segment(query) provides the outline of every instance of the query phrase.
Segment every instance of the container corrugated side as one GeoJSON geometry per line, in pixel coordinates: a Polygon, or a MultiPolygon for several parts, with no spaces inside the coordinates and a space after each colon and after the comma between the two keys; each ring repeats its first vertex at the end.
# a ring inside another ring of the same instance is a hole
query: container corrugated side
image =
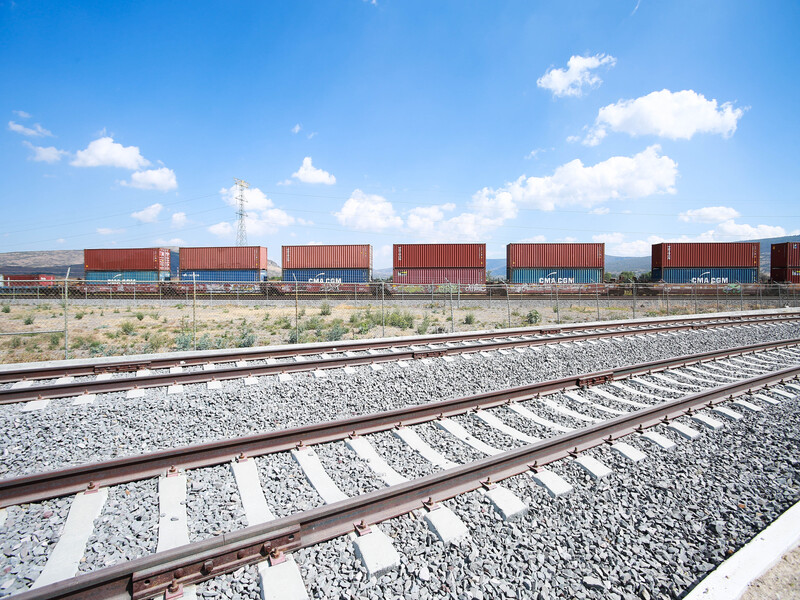
{"type": "Polygon", "coordinates": [[[227,269],[234,270],[266,270],[268,265],[267,256],[267,248],[259,246],[242,246],[240,247],[207,247],[179,248],[179,267],[181,271],[189,269],[196,270],[223,270],[227,269]]]}
{"type": "Polygon", "coordinates": [[[772,281],[780,283],[800,283],[800,267],[782,267],[774,268],[771,269],[771,277],[772,281]]]}
{"type": "Polygon", "coordinates": [[[170,276],[170,271],[87,271],[85,274],[85,282],[93,284],[106,284],[110,283],[114,284],[121,283],[167,281],[170,276]]]}
{"type": "Polygon", "coordinates": [[[282,261],[281,265],[283,269],[330,269],[334,268],[349,269],[372,269],[372,245],[297,245],[295,246],[282,246],[282,261]]]}
{"type": "Polygon", "coordinates": [[[16,274],[12,275],[5,275],[6,285],[12,287],[49,287],[55,285],[55,276],[47,274],[16,274]]]}
{"type": "Polygon", "coordinates": [[[215,270],[188,269],[180,271],[179,276],[181,282],[191,282],[196,280],[198,283],[205,282],[218,282],[222,283],[229,282],[233,283],[240,282],[260,282],[267,279],[267,271],[255,269],[237,269],[215,270]],[[195,280],[193,273],[197,274],[195,280]]]}
{"type": "Polygon", "coordinates": [[[428,284],[435,283],[486,284],[486,272],[485,268],[466,267],[468,268],[395,268],[393,271],[393,283],[400,284],[428,284]]]}
{"type": "Polygon", "coordinates": [[[171,263],[169,248],[115,248],[113,249],[84,249],[84,267],[86,271],[169,271],[171,263]]]}
{"type": "Polygon", "coordinates": [[[298,282],[331,283],[368,283],[371,279],[371,271],[368,269],[329,269],[322,271],[315,269],[282,269],[282,280],[286,282],[298,282]]]}
{"type": "Polygon", "coordinates": [[[771,249],[771,268],[781,268],[800,267],[800,243],[796,242],[787,242],[778,244],[772,244],[771,249]]]}
{"type": "Polygon", "coordinates": [[[557,269],[547,268],[515,268],[510,270],[509,283],[542,284],[570,284],[603,283],[603,269],[599,268],[561,268],[557,269]]]}
{"type": "Polygon", "coordinates": [[[726,268],[714,267],[708,268],[696,267],[694,268],[656,268],[652,270],[652,277],[654,281],[662,281],[669,283],[725,284],[732,283],[758,283],[759,270],[755,268],[726,268]]]}
{"type": "Polygon", "coordinates": [[[605,249],[603,243],[512,243],[507,245],[507,268],[529,267],[554,268],[568,267],[581,268],[604,268],[605,249]]]}
{"type": "Polygon", "coordinates": [[[485,267],[486,261],[486,243],[470,243],[468,244],[394,244],[393,251],[393,268],[446,268],[485,267]]]}
{"type": "Polygon", "coordinates": [[[652,245],[651,268],[702,267],[735,267],[758,268],[760,259],[760,245],[756,242],[736,242],[682,243],[665,242],[652,245]]]}

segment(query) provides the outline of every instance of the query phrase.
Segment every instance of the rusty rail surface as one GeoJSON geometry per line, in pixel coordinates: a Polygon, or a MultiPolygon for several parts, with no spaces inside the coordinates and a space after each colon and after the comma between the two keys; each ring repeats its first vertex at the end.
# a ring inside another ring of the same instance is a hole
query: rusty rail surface
{"type": "MultiPolygon", "coordinates": [[[[401,344],[407,349],[387,353],[350,357],[321,358],[305,360],[301,362],[223,367],[210,370],[137,376],[99,381],[95,380],[51,385],[38,385],[25,388],[0,390],[0,405],[43,399],[65,398],[89,394],[119,392],[134,389],[161,387],[179,384],[189,384],[223,380],[353,366],[384,362],[391,362],[503,349],[523,346],[528,347],[561,343],[694,329],[795,321],[800,320],[800,312],[790,315],[748,319],[743,321],[713,320],[702,322],[670,322],[666,324],[609,330],[605,327],[579,333],[561,334],[557,337],[519,338],[520,334],[481,333],[484,337],[500,338],[491,341],[462,346],[427,349],[414,348],[419,342],[401,344]]],[[[556,334],[550,330],[539,330],[540,334],[556,334]]],[[[388,342],[382,341],[377,344],[393,345],[388,342]]],[[[319,355],[323,351],[315,351],[312,355],[319,355]]],[[[441,338],[439,342],[452,341],[441,338]]]]}
{"type": "Polygon", "coordinates": [[[360,523],[373,524],[417,510],[435,509],[436,503],[525,472],[537,469],[549,463],[676,418],[697,409],[706,408],[757,389],[799,377],[799,365],[672,400],[565,434],[404,483],[279,519],[99,570],[14,596],[20,600],[57,600],[122,598],[143,600],[187,584],[195,584],[238,568],[349,533],[360,523]]]}
{"type": "Polygon", "coordinates": [[[372,340],[357,340],[290,347],[284,346],[273,348],[265,347],[204,352],[179,353],[155,358],[122,358],[111,361],[74,361],[64,365],[32,366],[16,369],[0,371],[0,384],[29,379],[50,379],[68,376],[88,376],[103,373],[119,373],[134,372],[140,369],[161,369],[176,366],[193,366],[216,362],[231,362],[272,358],[289,358],[301,355],[313,355],[321,353],[351,351],[454,342],[505,337],[537,335],[559,335],[601,329],[636,329],[641,327],[662,325],[665,331],[690,328],[694,326],[720,326],[734,324],[794,321],[800,319],[800,311],[780,311],[749,315],[729,315],[721,316],[695,315],[669,319],[659,318],[632,320],[611,321],[589,324],[568,324],[486,331],[451,333],[372,340]]]}
{"type": "Polygon", "coordinates": [[[2,480],[0,484],[0,507],[42,500],[105,486],[114,485],[159,476],[176,469],[189,469],[222,464],[242,456],[251,457],[289,450],[302,445],[311,445],[344,439],[353,434],[360,435],[388,430],[398,426],[418,424],[439,418],[462,414],[476,408],[489,408],[511,402],[572,389],[589,387],[610,381],[727,357],[798,345],[800,338],[796,338],[666,359],[573,376],[469,396],[407,407],[345,419],[165,450],[2,480]]]}

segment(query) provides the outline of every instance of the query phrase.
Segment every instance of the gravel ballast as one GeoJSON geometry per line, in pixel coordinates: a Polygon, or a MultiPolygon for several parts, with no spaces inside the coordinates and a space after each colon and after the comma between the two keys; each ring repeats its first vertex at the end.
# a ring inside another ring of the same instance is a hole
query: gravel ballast
{"type": "Polygon", "coordinates": [[[340,369],[331,370],[326,378],[318,379],[309,373],[292,374],[292,381],[283,383],[273,376],[257,378],[257,385],[245,386],[241,379],[223,382],[222,390],[206,390],[204,384],[185,385],[183,394],[168,396],[166,388],[147,389],[144,398],[126,399],[122,393],[100,394],[93,404],[72,406],[72,399],[53,400],[44,410],[25,413],[18,404],[0,407],[0,433],[6,441],[0,477],[9,477],[67,466],[295,426],[472,394],[667,357],[800,336],[800,325],[786,324],[686,332],[676,335],[654,337],[632,336],[591,345],[564,344],[530,349],[523,354],[480,356],[448,362],[438,359],[426,364],[413,361],[407,369],[389,363],[379,372],[361,366],[354,375],[347,375],[340,369]],[[54,450],[51,439],[63,440],[54,450]]]}

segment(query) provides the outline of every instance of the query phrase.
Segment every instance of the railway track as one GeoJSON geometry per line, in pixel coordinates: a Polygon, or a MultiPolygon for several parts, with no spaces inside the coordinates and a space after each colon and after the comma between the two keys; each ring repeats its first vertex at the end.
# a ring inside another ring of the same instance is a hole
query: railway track
{"type": "Polygon", "coordinates": [[[184,384],[208,383],[213,386],[224,380],[272,375],[287,377],[296,372],[313,371],[322,375],[328,369],[423,359],[570,342],[580,342],[636,335],[644,335],[747,325],[781,324],[800,321],[800,311],[782,312],[755,315],[699,316],[592,324],[565,325],[557,328],[550,327],[421,336],[411,338],[340,342],[333,344],[316,344],[310,347],[282,347],[181,354],[158,358],[64,363],[52,366],[15,368],[0,370],[0,383],[8,384],[0,392],[0,405],[123,391],[133,395],[141,394],[143,389],[166,386],[178,392],[184,384]]]}
{"type": "MultiPolygon", "coordinates": [[[[800,338],[650,362],[334,422],[182,448],[0,481],[0,505],[6,506],[78,492],[85,498],[109,486],[161,475],[160,481],[180,481],[186,471],[230,462],[234,471],[248,468],[260,456],[291,452],[326,505],[233,531],[26,592],[18,598],[150,597],[164,592],[173,593],[246,564],[262,561],[262,578],[279,578],[280,569],[291,569],[292,561],[284,561],[286,553],[352,532],[357,540],[381,540],[377,523],[413,511],[421,511],[429,522],[448,514],[441,501],[474,490],[482,490],[498,512],[512,517],[514,498],[495,483],[526,472],[555,496],[567,483],[545,468],[549,463],[566,458],[580,459],[589,449],[608,446],[632,461],[640,458],[630,443],[618,441],[632,435],[658,449],[672,442],[647,430],[672,428],[683,437],[696,437],[699,433],[686,425],[687,418],[697,427],[715,429],[723,426],[719,420],[740,420],[743,412],[756,412],[796,397],[800,391],[800,338]],[[315,470],[313,448],[346,438],[351,449],[388,487],[351,498],[334,496],[315,470]],[[428,475],[398,482],[391,458],[377,456],[370,449],[371,436],[390,430],[404,443],[404,452],[420,454],[438,468],[428,475]],[[458,466],[443,455],[452,444],[469,445],[476,454],[489,455],[458,466]],[[448,441],[437,444],[428,436],[413,433],[433,421],[448,441]],[[505,448],[493,447],[486,441],[488,429],[505,442],[505,448]]],[[[600,478],[602,464],[585,459],[583,467],[600,478]]]]}

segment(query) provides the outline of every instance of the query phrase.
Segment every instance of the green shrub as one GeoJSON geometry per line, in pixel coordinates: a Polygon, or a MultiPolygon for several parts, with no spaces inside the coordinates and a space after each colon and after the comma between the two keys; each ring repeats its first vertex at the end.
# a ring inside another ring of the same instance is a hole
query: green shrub
{"type": "Polygon", "coordinates": [[[13,349],[19,348],[22,344],[22,341],[20,337],[13,337],[10,342],[10,347],[13,349]]]}
{"type": "Polygon", "coordinates": [[[144,318],[144,313],[138,312],[135,315],[136,318],[140,321],[142,321],[144,318]]]}
{"type": "Polygon", "coordinates": [[[50,344],[50,348],[53,349],[58,348],[62,343],[63,334],[59,333],[52,333],[49,338],[50,344]]]}
{"type": "Polygon", "coordinates": [[[470,313],[469,313],[465,315],[464,320],[464,324],[470,325],[474,324],[475,320],[475,318],[474,314],[470,313]]]}
{"type": "Polygon", "coordinates": [[[129,321],[124,321],[120,326],[120,330],[123,334],[128,335],[134,335],[136,327],[133,322],[129,321]]]}
{"type": "Polygon", "coordinates": [[[85,315],[85,313],[83,312],[79,312],[75,314],[74,317],[77,320],[81,320],[85,315]]]}
{"type": "Polygon", "coordinates": [[[386,324],[392,326],[397,327],[403,330],[408,329],[413,327],[413,315],[406,311],[401,312],[395,309],[386,316],[386,324]]]}
{"type": "Polygon", "coordinates": [[[541,316],[538,311],[534,310],[528,312],[525,318],[525,323],[533,325],[538,324],[541,320],[541,316]]]}
{"type": "Polygon", "coordinates": [[[292,327],[292,324],[288,317],[283,316],[278,319],[277,319],[275,323],[276,327],[283,329],[288,329],[292,327]]]}
{"type": "Polygon", "coordinates": [[[320,312],[320,314],[324,316],[331,315],[332,310],[331,309],[331,305],[326,302],[321,305],[320,312]]]}
{"type": "Polygon", "coordinates": [[[34,320],[34,317],[30,315],[29,315],[24,318],[23,322],[25,325],[29,325],[33,324],[34,320]]]}
{"type": "Polygon", "coordinates": [[[300,317],[305,316],[305,308],[300,308],[298,312],[298,316],[300,317]]]}
{"type": "Polygon", "coordinates": [[[247,322],[243,320],[239,329],[239,334],[236,343],[236,347],[251,347],[255,345],[256,338],[255,334],[247,322]]]}
{"type": "Polygon", "coordinates": [[[2,310],[3,313],[10,313],[11,309],[10,305],[3,305],[1,310],[2,310]]]}
{"type": "Polygon", "coordinates": [[[430,325],[430,318],[426,315],[419,324],[416,329],[416,333],[420,335],[424,335],[427,331],[430,325]]]}
{"type": "Polygon", "coordinates": [[[337,319],[326,333],[326,341],[337,341],[341,340],[343,336],[347,333],[347,329],[343,325],[341,320],[337,319]]]}
{"type": "Polygon", "coordinates": [[[175,338],[175,349],[179,351],[184,351],[192,349],[193,345],[193,341],[192,334],[187,332],[178,334],[175,338]]]}
{"type": "Polygon", "coordinates": [[[292,329],[289,333],[288,339],[288,343],[293,344],[297,343],[298,341],[297,337],[297,333],[295,329],[292,329]]]}

